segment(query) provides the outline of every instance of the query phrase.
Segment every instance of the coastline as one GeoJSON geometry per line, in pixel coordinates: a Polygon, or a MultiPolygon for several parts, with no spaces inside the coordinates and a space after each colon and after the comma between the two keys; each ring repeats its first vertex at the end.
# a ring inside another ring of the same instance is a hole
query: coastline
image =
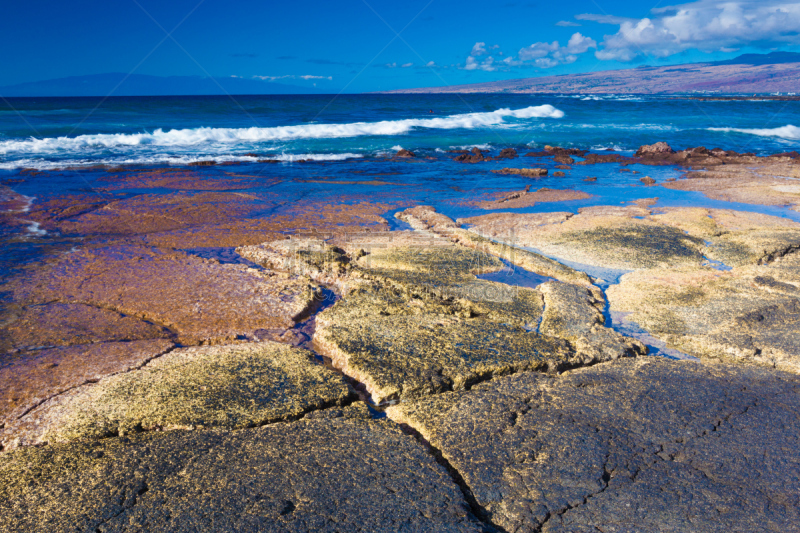
{"type": "MultiPolygon", "coordinates": [[[[418,504],[449,510],[435,514],[439,530],[533,527],[569,530],[578,524],[673,524],[713,531],[700,510],[672,500],[657,518],[648,518],[665,488],[691,498],[727,498],[726,525],[760,520],[758,493],[776,499],[794,474],[794,455],[763,459],[763,438],[785,450],[798,439],[791,417],[800,412],[797,304],[800,282],[795,258],[800,242],[800,158],[796,152],[763,156],[702,147],[676,151],[659,142],[632,153],[551,147],[531,151],[494,149],[434,156],[400,154],[354,161],[292,163],[297,182],[259,174],[270,163],[162,168],[99,168],[82,171],[100,194],[57,195],[37,201],[4,193],[4,224],[13,228],[35,223],[53,239],[49,252],[4,279],[7,302],[3,319],[3,418],[0,462],[6,529],[46,524],[50,529],[160,523],[165,513],[206,523],[202,515],[169,494],[226,478],[240,502],[255,502],[247,484],[280,486],[270,472],[310,472],[298,450],[310,442],[330,470],[322,479],[336,490],[314,491],[319,475],[298,474],[296,493],[277,488],[260,511],[277,529],[348,506],[343,497],[357,486],[343,471],[355,470],[371,492],[360,509],[384,506],[381,475],[396,480],[393,512],[426,528],[434,525],[414,512],[418,504]],[[427,208],[420,200],[431,185],[399,184],[403,169],[439,165],[498,180],[479,190],[452,191],[427,208]],[[326,193],[288,201],[284,191],[252,190],[265,185],[319,187],[326,193]],[[48,492],[67,480],[79,488],[79,497],[57,502],[48,492]],[[513,482],[516,475],[560,496],[552,502],[513,482]],[[548,168],[547,177],[491,172],[510,168],[548,168]],[[113,502],[116,489],[137,495],[120,505],[113,502]],[[705,485],[685,472],[712,472],[705,485]],[[747,477],[751,468],[760,468],[766,482],[747,477]],[[242,473],[238,461],[267,474],[242,473]],[[711,471],[702,450],[719,458],[711,471]],[[491,475],[480,475],[479,464],[492,464],[491,475]],[[621,181],[604,190],[611,173],[621,181]],[[397,462],[385,449],[403,450],[397,462]],[[365,456],[378,467],[363,471],[365,456]],[[130,477],[142,464],[149,474],[130,477]],[[218,460],[201,458],[217,449],[218,460]],[[749,467],[736,464],[747,453],[749,467]]],[[[242,527],[247,513],[216,491],[208,497],[242,527]]],[[[779,530],[796,521],[789,502],[774,520],[779,530]]]]}

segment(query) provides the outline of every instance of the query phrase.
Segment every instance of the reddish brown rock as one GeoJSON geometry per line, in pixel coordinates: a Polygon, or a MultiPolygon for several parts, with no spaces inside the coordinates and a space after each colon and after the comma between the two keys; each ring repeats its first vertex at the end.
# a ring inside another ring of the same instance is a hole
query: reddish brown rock
{"type": "Polygon", "coordinates": [[[84,305],[53,303],[35,305],[13,310],[6,316],[0,329],[0,353],[49,347],[115,341],[129,341],[169,337],[169,331],[146,321],[110,310],[84,305]]]}
{"type": "Polygon", "coordinates": [[[535,191],[526,190],[509,193],[501,192],[492,195],[496,200],[474,202],[470,205],[484,209],[494,209],[532,207],[537,203],[550,202],[557,202],[587,199],[593,196],[582,191],[567,189],[557,189],[541,188],[535,191]]]}
{"type": "Polygon", "coordinates": [[[217,343],[251,335],[259,328],[289,327],[313,306],[319,289],[304,279],[289,278],[248,268],[241,265],[224,264],[177,252],[169,252],[138,247],[119,247],[81,250],[63,257],[26,277],[11,282],[15,301],[28,305],[53,302],[81,304],[104,308],[150,321],[173,330],[184,343],[217,343]]]}
{"type": "Polygon", "coordinates": [[[481,162],[485,160],[482,151],[476,147],[471,150],[471,151],[466,153],[462,153],[454,158],[453,160],[459,162],[472,163],[481,162]]]}
{"type": "Polygon", "coordinates": [[[639,148],[636,153],[636,157],[644,157],[653,155],[657,155],[672,154],[676,152],[665,142],[659,142],[652,145],[644,145],[639,148]]]}
{"type": "Polygon", "coordinates": [[[405,149],[400,149],[395,155],[395,157],[402,158],[415,158],[416,154],[409,150],[405,149]]]}
{"type": "MultiPolygon", "coordinates": [[[[8,426],[45,400],[88,382],[96,381],[106,376],[140,367],[149,360],[164,353],[172,347],[172,343],[164,339],[127,342],[117,342],[56,348],[0,357],[0,428],[8,426]]],[[[0,432],[0,440],[11,436],[0,432]]]]}
{"type": "Polygon", "coordinates": [[[645,185],[650,186],[655,184],[656,180],[649,176],[645,176],[638,181],[642,182],[645,185]]]}
{"type": "Polygon", "coordinates": [[[547,175],[548,173],[547,169],[539,168],[504,168],[497,170],[492,170],[492,172],[498,174],[521,175],[527,177],[542,177],[547,175]]]}

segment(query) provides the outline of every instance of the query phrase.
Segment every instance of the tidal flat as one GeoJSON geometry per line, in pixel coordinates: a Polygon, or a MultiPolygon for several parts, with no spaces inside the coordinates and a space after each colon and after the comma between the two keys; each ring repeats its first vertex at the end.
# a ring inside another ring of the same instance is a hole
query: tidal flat
{"type": "Polygon", "coordinates": [[[800,518],[800,153],[778,150],[757,154],[653,142],[631,150],[479,143],[442,150],[399,149],[339,160],[281,161],[272,153],[252,153],[244,161],[198,165],[126,165],[18,170],[5,176],[0,192],[3,249],[0,321],[0,531],[356,531],[799,531],[800,518]]]}

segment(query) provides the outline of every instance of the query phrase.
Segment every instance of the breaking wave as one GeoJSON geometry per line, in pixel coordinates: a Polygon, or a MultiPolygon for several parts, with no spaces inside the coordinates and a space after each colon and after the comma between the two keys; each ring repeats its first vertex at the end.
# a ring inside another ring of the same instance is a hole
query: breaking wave
{"type": "Polygon", "coordinates": [[[35,138],[0,141],[0,154],[49,154],[96,149],[122,149],[147,146],[164,147],[185,147],[213,143],[228,144],[273,141],[289,141],[303,139],[324,139],[366,136],[379,136],[404,134],[416,128],[439,129],[470,129],[500,125],[508,118],[524,119],[537,118],[562,118],[565,114],[551,105],[543,105],[514,110],[500,109],[495,111],[454,115],[445,117],[337,124],[313,124],[273,127],[227,128],[213,128],[205,127],[189,129],[156,130],[151,133],[82,135],[74,137],[35,138]]]}
{"type": "Polygon", "coordinates": [[[765,137],[777,137],[790,140],[800,140],[800,127],[792,125],[785,125],[787,126],[769,129],[750,129],[728,128],[707,128],[711,131],[726,132],[731,132],[755,135],[765,137]]]}

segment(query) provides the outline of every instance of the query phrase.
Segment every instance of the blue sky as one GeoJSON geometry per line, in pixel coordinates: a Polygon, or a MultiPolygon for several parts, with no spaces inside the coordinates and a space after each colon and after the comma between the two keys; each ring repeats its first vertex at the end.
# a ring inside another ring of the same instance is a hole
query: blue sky
{"type": "Polygon", "coordinates": [[[468,0],[406,0],[402,2],[378,0],[277,2],[201,0],[105,0],[49,1],[7,2],[0,25],[0,45],[5,52],[0,63],[0,86],[68,76],[120,72],[167,76],[176,75],[260,77],[298,86],[314,86],[326,92],[354,92],[465,83],[631,67],[727,59],[746,52],[799,51],[800,0],[701,0],[680,5],[662,0],[515,1],[491,3],[468,0]]]}

